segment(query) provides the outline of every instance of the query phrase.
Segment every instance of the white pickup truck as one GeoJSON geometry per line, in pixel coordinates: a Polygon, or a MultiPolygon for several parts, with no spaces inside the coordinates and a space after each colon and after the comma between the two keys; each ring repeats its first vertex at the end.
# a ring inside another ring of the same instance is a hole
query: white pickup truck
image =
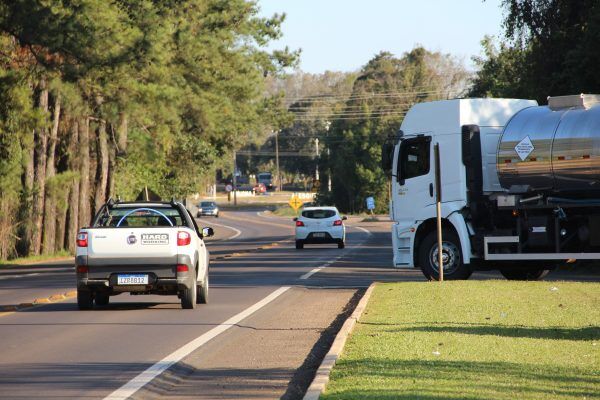
{"type": "Polygon", "coordinates": [[[77,300],[79,309],[90,309],[95,305],[107,305],[111,296],[127,292],[133,295],[145,294],[176,295],[181,299],[182,308],[189,309],[195,308],[196,303],[200,304],[207,303],[209,286],[209,255],[202,238],[214,235],[212,228],[199,229],[194,219],[184,205],[178,202],[115,202],[110,200],[97,213],[90,228],[82,228],[77,235],[77,249],[75,258],[77,281],[77,300]]]}

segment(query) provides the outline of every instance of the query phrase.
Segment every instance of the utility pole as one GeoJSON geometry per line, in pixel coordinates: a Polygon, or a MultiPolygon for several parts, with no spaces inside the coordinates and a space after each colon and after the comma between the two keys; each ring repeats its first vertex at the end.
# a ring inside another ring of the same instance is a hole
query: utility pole
{"type": "Polygon", "coordinates": [[[317,159],[316,164],[316,171],[315,175],[316,181],[319,181],[319,168],[318,164],[319,152],[319,139],[317,138],[315,138],[316,154],[317,159]]]}
{"type": "MultiPolygon", "coordinates": [[[[331,167],[330,149],[328,145],[327,148],[327,161],[329,166],[328,171],[328,192],[332,192],[332,179],[331,174],[332,176],[331,167]]],[[[327,121],[325,126],[326,130],[326,136],[328,136],[329,129],[331,125],[331,121],[327,121]]]]}
{"type": "Polygon", "coordinates": [[[275,144],[276,150],[275,148],[276,156],[276,171],[277,185],[278,191],[281,191],[282,189],[280,176],[279,157],[279,153],[278,136],[279,130],[275,131],[275,144]]]}
{"type": "Polygon", "coordinates": [[[237,204],[237,183],[236,172],[237,168],[236,161],[236,152],[237,151],[233,150],[233,169],[232,180],[234,196],[234,206],[238,205],[237,204]]]}

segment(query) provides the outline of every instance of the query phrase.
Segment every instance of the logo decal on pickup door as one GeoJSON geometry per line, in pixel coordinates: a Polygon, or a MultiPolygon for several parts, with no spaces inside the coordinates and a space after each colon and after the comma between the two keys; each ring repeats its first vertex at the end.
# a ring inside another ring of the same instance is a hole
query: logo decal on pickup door
{"type": "Polygon", "coordinates": [[[159,233],[157,234],[142,234],[141,237],[141,244],[144,245],[168,245],[169,243],[169,234],[159,233]]]}
{"type": "Polygon", "coordinates": [[[131,245],[135,244],[137,241],[137,240],[136,236],[132,234],[133,235],[128,236],[127,239],[127,243],[131,245]]]}

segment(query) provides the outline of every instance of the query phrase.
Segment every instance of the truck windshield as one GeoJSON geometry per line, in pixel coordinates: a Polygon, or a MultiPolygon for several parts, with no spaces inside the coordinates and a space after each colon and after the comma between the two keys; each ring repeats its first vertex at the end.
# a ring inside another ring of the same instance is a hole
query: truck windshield
{"type": "Polygon", "coordinates": [[[107,209],[97,217],[93,227],[144,227],[161,226],[166,227],[183,225],[181,215],[177,209],[169,207],[153,207],[151,208],[139,206],[133,206],[129,207],[123,207],[107,209]]]}

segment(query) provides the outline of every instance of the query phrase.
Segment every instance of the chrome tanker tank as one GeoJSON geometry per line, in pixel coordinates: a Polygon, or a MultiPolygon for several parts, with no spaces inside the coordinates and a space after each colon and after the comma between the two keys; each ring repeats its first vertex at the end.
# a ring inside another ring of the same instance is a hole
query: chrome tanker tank
{"type": "Polygon", "coordinates": [[[497,168],[500,185],[511,192],[544,192],[555,193],[600,191],[600,95],[577,95],[573,96],[550,97],[547,106],[526,108],[514,115],[505,127],[499,142],[497,154],[497,168]]]}

